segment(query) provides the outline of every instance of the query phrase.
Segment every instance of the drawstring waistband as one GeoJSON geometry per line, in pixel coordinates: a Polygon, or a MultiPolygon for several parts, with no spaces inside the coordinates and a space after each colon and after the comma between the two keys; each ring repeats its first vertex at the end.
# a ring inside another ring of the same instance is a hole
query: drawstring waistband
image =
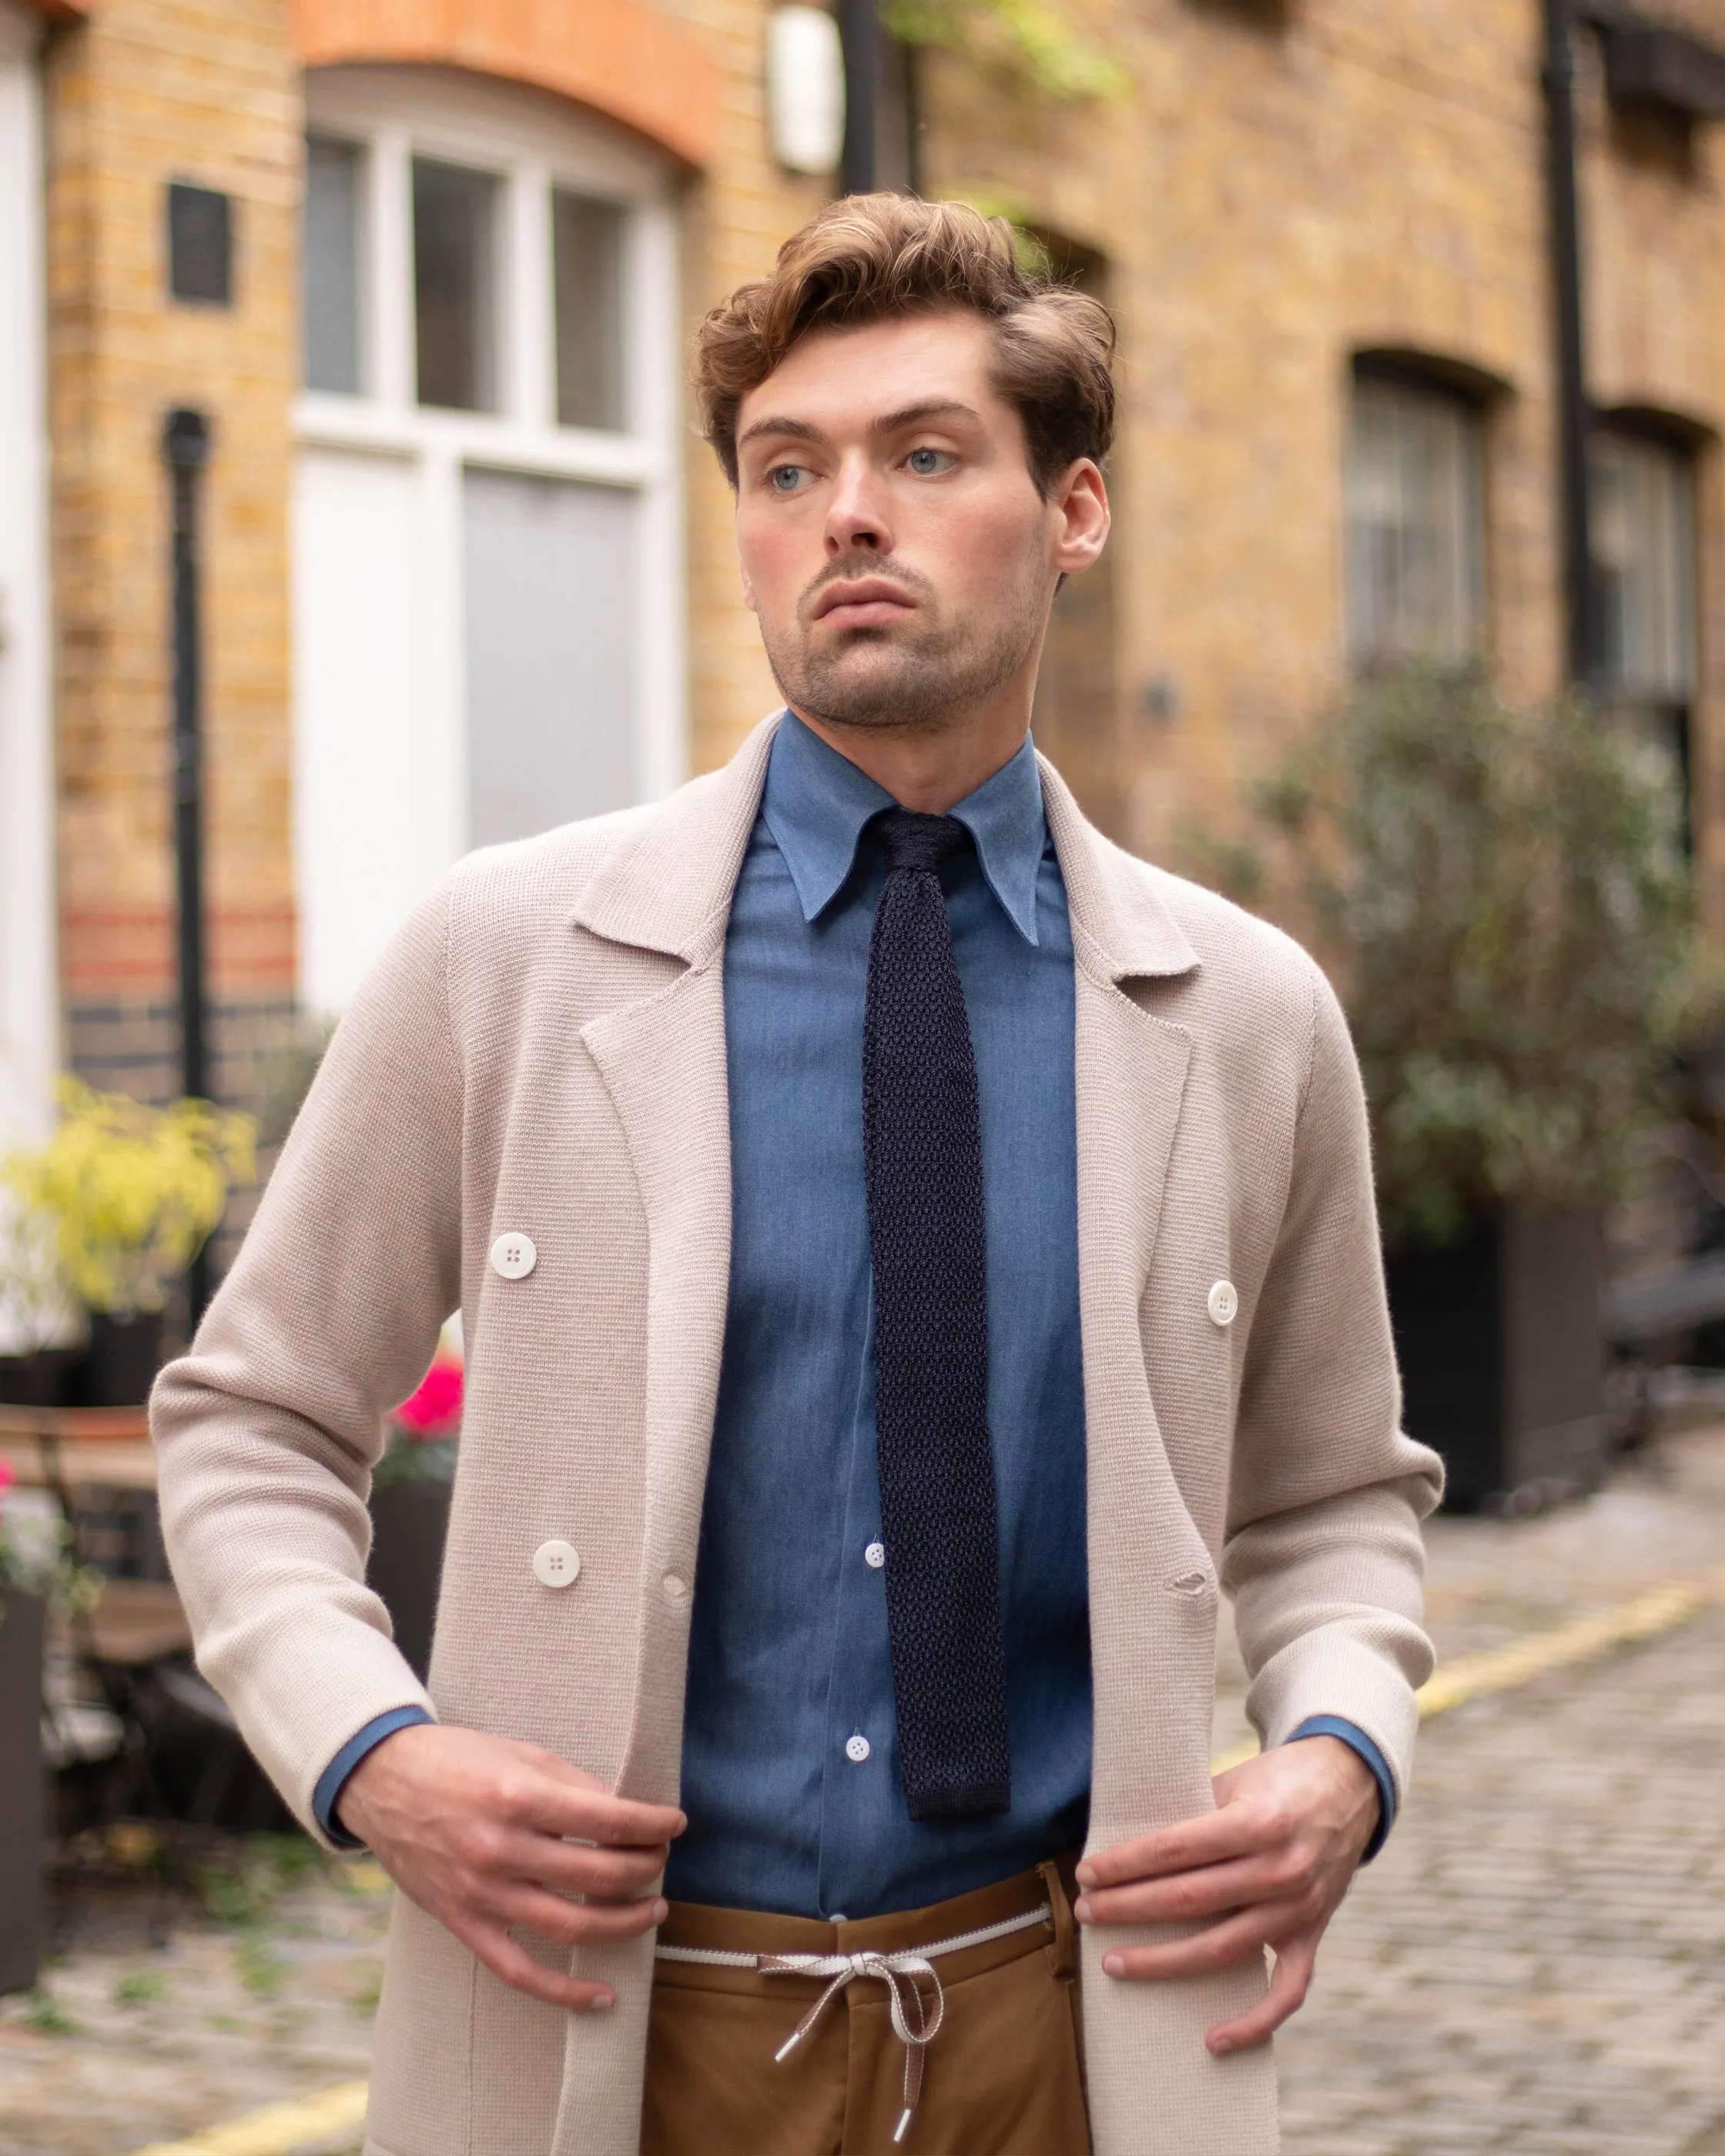
{"type": "Polygon", "coordinates": [[[933,1963],[942,1958],[993,1942],[1037,1925],[1059,1930],[1052,1907],[1045,1906],[973,1931],[912,1950],[888,1953],[863,1951],[850,1954],[762,1953],[660,1944],[655,1950],[658,1960],[743,1969],[766,1975],[796,1975],[830,1980],[774,2057],[781,2063],[817,2024],[828,2005],[858,1977],[880,1980],[886,1989],[892,2029],[904,2047],[903,2107],[892,2141],[901,2144],[907,2135],[921,2092],[925,2050],[942,2027],[945,1994],[933,1963]]]}

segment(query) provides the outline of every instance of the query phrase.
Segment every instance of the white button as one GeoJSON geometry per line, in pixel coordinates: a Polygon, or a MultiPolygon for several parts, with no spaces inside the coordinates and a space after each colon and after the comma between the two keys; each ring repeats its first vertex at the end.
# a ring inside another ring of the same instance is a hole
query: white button
{"type": "Polygon", "coordinates": [[[663,1584],[664,1589],[668,1597],[674,1600],[680,1599],[688,1591],[688,1584],[681,1576],[675,1573],[669,1573],[664,1577],[663,1584]]]}
{"type": "Polygon", "coordinates": [[[542,1544],[534,1555],[531,1564],[536,1578],[546,1587],[556,1589],[564,1588],[572,1584],[580,1571],[580,1557],[573,1546],[563,1539],[551,1539],[542,1544]]]}
{"type": "Polygon", "coordinates": [[[1231,1281],[1224,1278],[1215,1281],[1209,1292],[1207,1306],[1209,1317],[1219,1327],[1226,1327],[1233,1322],[1239,1308],[1238,1291],[1231,1281]]]}
{"type": "Polygon", "coordinates": [[[501,1235],[491,1248],[490,1260],[496,1272],[507,1280],[520,1280],[531,1273],[536,1264],[536,1249],[531,1239],[521,1233],[511,1231],[501,1235]]]}
{"type": "Polygon", "coordinates": [[[878,1540],[870,1542],[866,1547],[864,1553],[866,1564],[871,1568],[881,1569],[886,1563],[886,1553],[884,1544],[878,1540]]]}
{"type": "Polygon", "coordinates": [[[871,1748],[866,1738],[860,1733],[854,1734],[847,1740],[845,1749],[847,1758],[854,1763],[862,1763],[870,1758],[871,1748]]]}

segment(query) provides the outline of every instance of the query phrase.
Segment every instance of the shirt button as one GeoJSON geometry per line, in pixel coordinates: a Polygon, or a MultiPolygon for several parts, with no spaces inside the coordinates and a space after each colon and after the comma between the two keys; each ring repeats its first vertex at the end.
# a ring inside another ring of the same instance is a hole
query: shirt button
{"type": "Polygon", "coordinates": [[[845,1748],[847,1758],[854,1763],[862,1764],[870,1758],[871,1748],[866,1738],[860,1733],[852,1735],[847,1741],[845,1748]]]}
{"type": "Polygon", "coordinates": [[[881,1569],[886,1563],[886,1553],[884,1544],[877,1540],[870,1543],[866,1547],[864,1553],[866,1564],[871,1568],[881,1569]]]}
{"type": "Polygon", "coordinates": [[[664,1589],[668,1598],[675,1601],[681,1599],[688,1591],[688,1584],[683,1577],[673,1572],[665,1574],[663,1580],[664,1589]]]}
{"type": "Polygon", "coordinates": [[[531,1239],[522,1234],[511,1231],[501,1235],[492,1245],[490,1260],[495,1271],[505,1279],[514,1281],[523,1278],[532,1272],[536,1264],[536,1249],[531,1239]]]}
{"type": "Polygon", "coordinates": [[[566,1588],[573,1583],[580,1570],[580,1558],[574,1547],[565,1540],[554,1538],[546,1542],[536,1551],[532,1561],[533,1573],[542,1584],[552,1589],[566,1588]]]}
{"type": "Polygon", "coordinates": [[[1224,1278],[1214,1281],[1209,1292],[1207,1306],[1209,1317],[1219,1327],[1225,1328],[1232,1323],[1238,1312],[1239,1303],[1238,1291],[1232,1281],[1224,1278]]]}

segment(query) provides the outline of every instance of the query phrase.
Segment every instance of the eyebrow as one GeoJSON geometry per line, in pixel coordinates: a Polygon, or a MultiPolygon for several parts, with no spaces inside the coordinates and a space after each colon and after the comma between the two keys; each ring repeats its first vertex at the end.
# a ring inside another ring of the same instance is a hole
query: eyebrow
{"type": "MultiPolygon", "coordinates": [[[[957,417],[979,421],[981,414],[958,399],[926,399],[881,416],[870,423],[868,432],[875,437],[889,435],[916,424],[934,418],[957,417]]],[[[763,435],[822,444],[829,439],[822,430],[808,422],[785,417],[768,416],[753,422],[737,439],[739,448],[763,435]]]]}

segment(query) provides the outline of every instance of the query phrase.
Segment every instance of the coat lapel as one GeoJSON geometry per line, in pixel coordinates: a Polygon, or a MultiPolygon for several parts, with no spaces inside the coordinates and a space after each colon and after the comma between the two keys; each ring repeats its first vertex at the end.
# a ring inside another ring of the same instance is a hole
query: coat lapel
{"type": "Polygon", "coordinates": [[[1141,1311],[1162,1221],[1164,1193],[1193,1052],[1186,1029],[1142,1010],[1122,988],[1122,981],[1182,976],[1199,960],[1141,865],[1120,853],[1083,820],[1062,781],[1044,765],[1045,802],[1067,891],[1074,944],[1080,1286],[1087,1438],[1092,1638],[1097,1712],[1091,1837],[1096,1846],[1206,1808],[1215,1588],[1214,1568],[1181,1496],[1168,1460],[1147,1371],[1141,1311]],[[1153,1723],[1142,1713],[1147,1653],[1159,1659],[1155,1689],[1164,1715],[1153,1723]],[[1178,1732],[1164,1718],[1171,1712],[1183,1717],[1178,1732]]]}
{"type": "Polygon", "coordinates": [[[620,1781],[624,1793],[667,1801],[675,1792],[681,1743],[681,1673],[685,1663],[689,1603],[726,1324],[731,1235],[731,1176],[722,958],[731,900],[760,799],[775,722],[757,727],[728,767],[686,788],[644,822],[634,845],[620,850],[583,892],[572,916],[577,927],[616,942],[681,958],[686,969],[655,992],[589,1021],[581,1031],[624,1129],[648,1224],[649,1265],[644,1414],[645,1443],[640,1645],[636,1712],[620,1781]]]}

